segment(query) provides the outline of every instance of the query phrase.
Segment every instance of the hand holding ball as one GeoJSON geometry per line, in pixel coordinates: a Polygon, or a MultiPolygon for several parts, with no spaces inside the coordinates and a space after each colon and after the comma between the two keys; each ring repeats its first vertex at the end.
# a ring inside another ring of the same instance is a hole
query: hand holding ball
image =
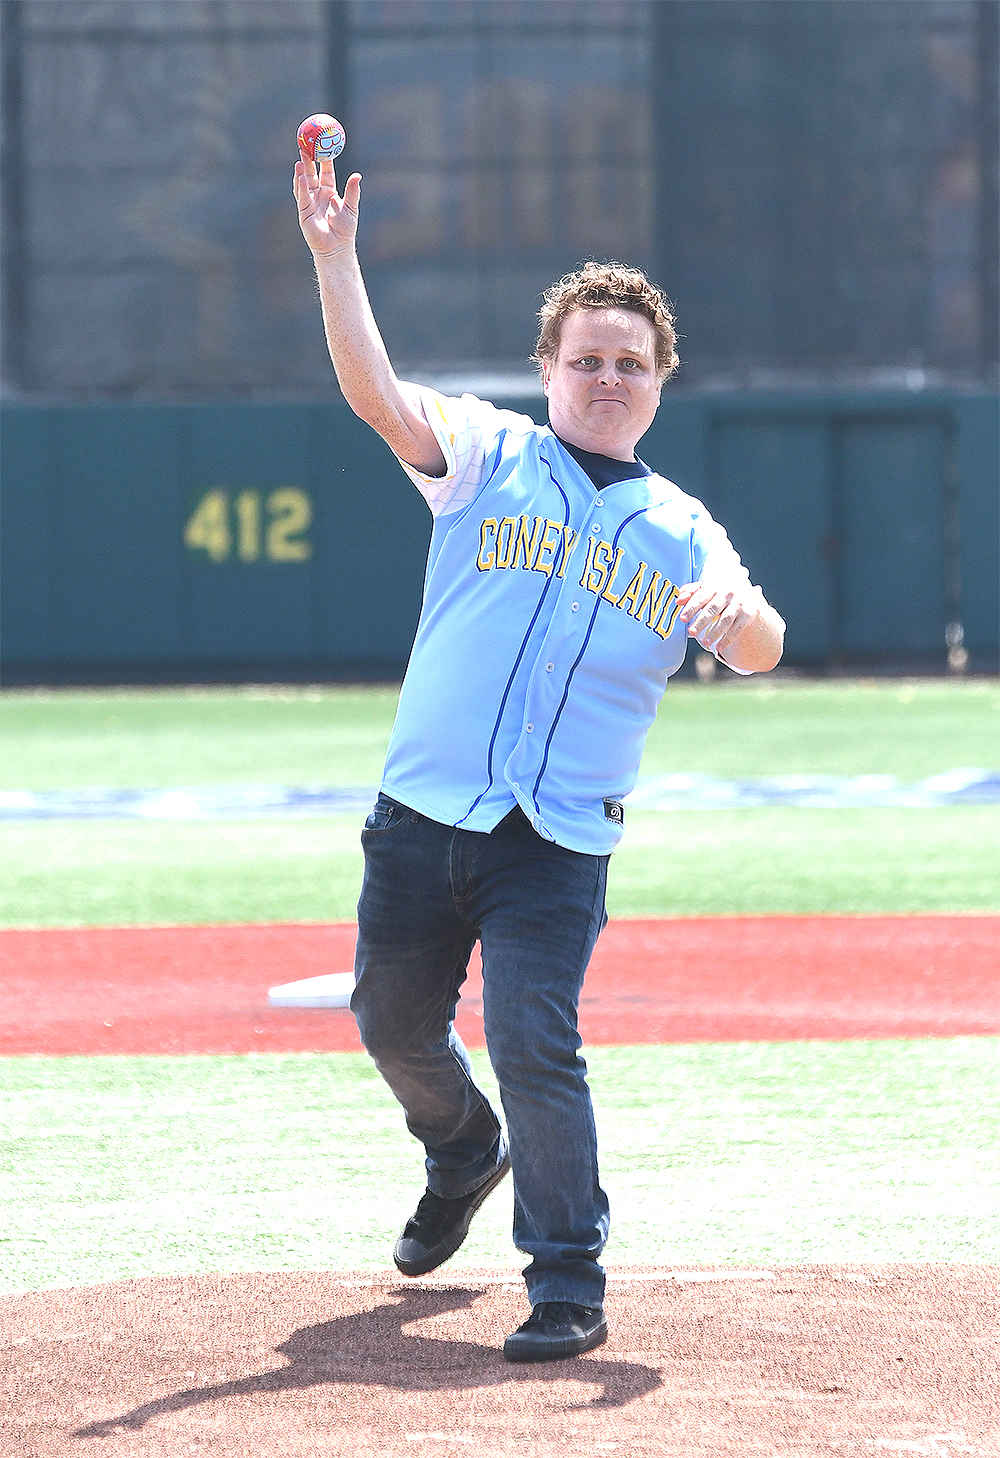
{"type": "Polygon", "coordinates": [[[344,128],[335,118],[326,114],[314,114],[306,119],[299,127],[297,137],[299,151],[303,158],[312,161],[318,168],[321,161],[327,159],[332,160],[340,155],[345,145],[346,135],[344,128]]]}
{"type": "Polygon", "coordinates": [[[300,158],[294,168],[293,189],[302,233],[315,258],[333,259],[353,249],[357,230],[361,177],[359,173],[352,173],[346,180],[342,197],[338,192],[333,163],[345,147],[346,135],[343,126],[327,113],[309,116],[300,126],[297,135],[300,158]]]}

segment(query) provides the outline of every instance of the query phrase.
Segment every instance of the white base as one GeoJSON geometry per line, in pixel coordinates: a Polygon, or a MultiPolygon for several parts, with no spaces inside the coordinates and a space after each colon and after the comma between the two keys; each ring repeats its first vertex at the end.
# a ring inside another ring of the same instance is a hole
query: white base
{"type": "Polygon", "coordinates": [[[269,1007],[347,1008],[355,986],[354,972],[323,975],[273,987],[269,990],[268,1003],[269,1007]]]}

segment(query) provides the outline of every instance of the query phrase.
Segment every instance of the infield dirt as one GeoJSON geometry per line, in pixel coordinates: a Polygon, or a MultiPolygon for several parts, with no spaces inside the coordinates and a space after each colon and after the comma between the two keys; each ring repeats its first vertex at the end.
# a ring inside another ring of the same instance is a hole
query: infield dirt
{"type": "Polygon", "coordinates": [[[929,1265],[816,1266],[612,1273],[608,1302],[612,1332],[607,1345],[575,1361],[511,1367],[499,1353],[504,1335],[525,1317],[524,1289],[518,1276],[457,1270],[410,1283],[390,1273],[270,1273],[131,1280],[108,1286],[37,1292],[3,1298],[5,1414],[0,1429],[2,1458],[169,1458],[204,1453],[226,1458],[403,1458],[543,1458],[614,1453],[624,1458],[706,1458],[711,1455],[805,1458],[860,1454],[996,1455],[1000,1450],[1000,1340],[996,1268],[929,1265]]]}
{"type": "MultiPolygon", "coordinates": [[[[700,1041],[889,1038],[994,1034],[1000,1030],[995,971],[1000,963],[1000,922],[995,916],[919,914],[891,916],[688,917],[610,921],[600,938],[587,974],[579,1013],[584,1044],[657,1044],[700,1041]]],[[[0,1045],[3,1054],[147,1054],[357,1051],[360,1047],[355,1022],[347,1011],[267,1007],[268,986],[352,968],[356,928],[352,923],[6,930],[0,935],[5,965],[5,1010],[0,1045]]],[[[456,1025],[468,1047],[483,1047],[482,983],[477,949],[463,991],[456,1025]]]]}
{"type": "MultiPolygon", "coordinates": [[[[502,1361],[502,1340],[527,1314],[519,1275],[451,1269],[412,1283],[391,1272],[281,1272],[158,1277],[0,1297],[0,1458],[173,1458],[202,1453],[224,1458],[545,1458],[613,1454],[626,1458],[825,1458],[829,1455],[1000,1455],[1000,1272],[995,1266],[925,1264],[613,1271],[609,1287],[610,1341],[578,1361],[521,1367],[502,1361]]],[[[993,917],[719,918],[611,924],[588,977],[580,1019],[588,1042],[659,1042],[733,1038],[896,1037],[994,1031],[997,924],[993,917]],[[691,966],[708,966],[709,979],[692,987],[691,966]]],[[[97,929],[7,933],[8,1025],[27,1041],[6,1053],[207,1052],[358,1047],[350,1015],[266,1008],[267,984],[344,968],[354,928],[345,926],[97,929]]],[[[474,974],[461,1016],[469,1043],[482,1042],[474,974]]]]}

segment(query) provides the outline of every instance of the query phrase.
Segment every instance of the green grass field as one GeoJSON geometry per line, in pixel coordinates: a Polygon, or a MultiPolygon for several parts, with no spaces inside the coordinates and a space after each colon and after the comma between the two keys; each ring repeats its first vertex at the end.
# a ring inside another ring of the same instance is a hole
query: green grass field
{"type": "MultiPolygon", "coordinates": [[[[8,1290],[105,1281],[128,1275],[215,1270],[382,1267],[422,1184],[420,1152],[367,1058],[347,1054],[237,1057],[2,1058],[4,1219],[0,1242],[0,1286],[8,1290]]],[[[995,1148],[998,1040],[953,1037],[915,1042],[739,1044],[593,1049],[588,1053],[614,1225],[606,1258],[613,1263],[938,1259],[995,1262],[1000,1254],[995,1148]]],[[[806,810],[789,808],[630,813],[626,837],[612,864],[611,915],[990,910],[1000,901],[995,807],[939,809],[806,810]]],[[[360,883],[359,815],[325,817],[140,822],[123,820],[7,822],[3,827],[4,924],[49,926],[350,919],[360,883]]],[[[387,688],[18,693],[2,695],[5,788],[267,784],[377,785],[396,694],[387,688]]],[[[952,767],[997,764],[1000,696],[996,682],[760,682],[672,686],[650,737],[643,773],[694,770],[727,777],[796,773],[891,773],[906,783],[952,767]]],[[[514,1265],[507,1194],[487,1202],[458,1263],[514,1265]]],[[[487,1087],[492,1082],[482,1054],[475,1057],[487,1087]]]]}
{"type": "MultiPolygon", "coordinates": [[[[247,783],[376,785],[395,709],[396,689],[390,685],[214,689],[9,691],[0,695],[5,749],[0,788],[38,789],[95,785],[147,787],[247,783]]],[[[995,680],[914,680],[776,681],[763,677],[705,685],[683,682],[671,684],[649,736],[643,774],[694,769],[726,777],[807,772],[846,774],[888,772],[907,782],[957,765],[990,766],[1000,761],[1000,687],[995,680]]]]}
{"type": "MultiPolygon", "coordinates": [[[[612,915],[985,910],[1000,904],[997,814],[991,806],[942,809],[815,810],[790,808],[629,813],[627,834],[612,863],[608,906],[612,915]]],[[[92,786],[151,788],[197,784],[377,785],[395,704],[395,689],[354,688],[73,692],[4,695],[4,788],[40,789],[92,786]]],[[[0,916],[4,925],[112,925],[350,919],[360,883],[359,815],[318,818],[152,822],[103,820],[6,823],[1,830],[6,874],[0,916]]],[[[905,783],[957,766],[991,766],[1000,761],[1000,692],[993,681],[774,683],[765,680],[707,686],[684,683],[670,688],[649,738],[642,772],[701,771],[725,777],[799,773],[892,773],[905,783]]]]}
{"type": "MultiPolygon", "coordinates": [[[[998,864],[987,848],[996,842],[996,816],[988,807],[956,807],[942,810],[756,810],[630,814],[625,840],[614,856],[609,877],[608,906],[611,916],[990,910],[998,906],[998,864]]],[[[181,822],[93,821],[27,822],[4,828],[3,924],[25,926],[198,924],[349,920],[354,918],[362,870],[358,816],[181,822]]]]}
{"type": "MultiPolygon", "coordinates": [[[[7,1126],[2,1159],[8,1206],[0,1243],[0,1288],[8,1290],[101,1282],[133,1275],[221,1270],[383,1268],[422,1183],[421,1151],[402,1131],[399,1110],[364,1054],[235,1057],[14,1059],[0,1061],[7,1126]]],[[[660,1048],[597,1048],[588,1055],[614,1227],[606,1259],[618,1264],[924,1259],[994,1262],[1000,1254],[996,1219],[1000,1190],[995,1157],[997,1045],[992,1039],[956,1039],[875,1043],[706,1044],[660,1048]]],[[[510,1241],[511,1199],[507,1184],[478,1216],[458,1264],[517,1267],[510,1241]]],[[[477,1069],[487,1088],[493,1084],[484,1056],[476,1054],[477,1069]]]]}

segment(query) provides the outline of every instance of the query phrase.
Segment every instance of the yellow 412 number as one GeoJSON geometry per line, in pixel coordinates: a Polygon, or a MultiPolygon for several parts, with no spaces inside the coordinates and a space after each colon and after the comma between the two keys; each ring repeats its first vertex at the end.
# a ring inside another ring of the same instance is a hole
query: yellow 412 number
{"type": "Polygon", "coordinates": [[[311,557],[312,546],[306,535],[312,521],[312,505],[309,495],[298,487],[282,487],[267,494],[255,489],[243,489],[233,495],[221,488],[210,489],[200,500],[184,526],[183,539],[187,549],[206,553],[213,563],[222,563],[234,554],[240,562],[253,563],[263,559],[279,562],[301,562],[311,557]]]}

